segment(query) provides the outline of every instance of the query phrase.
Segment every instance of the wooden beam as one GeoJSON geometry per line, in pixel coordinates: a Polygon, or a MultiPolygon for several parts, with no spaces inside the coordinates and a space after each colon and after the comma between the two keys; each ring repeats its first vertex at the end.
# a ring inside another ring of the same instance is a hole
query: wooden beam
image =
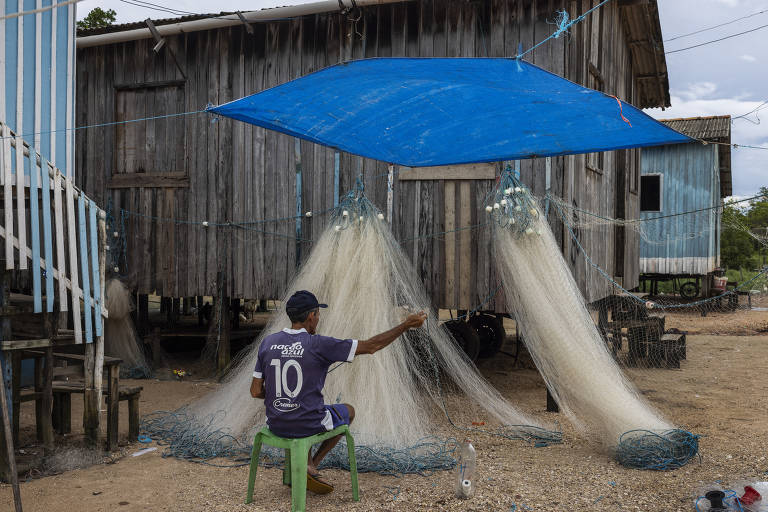
{"type": "Polygon", "coordinates": [[[4,340],[0,341],[0,350],[20,350],[51,347],[51,339],[31,339],[29,340],[4,340]]]}
{"type": "Polygon", "coordinates": [[[112,175],[106,188],[112,189],[135,188],[189,188],[190,184],[189,178],[184,171],[180,172],[154,173],[129,173],[112,175]]]}
{"type": "Polygon", "coordinates": [[[422,167],[401,167],[397,178],[402,181],[411,180],[464,180],[481,179],[494,180],[496,177],[496,163],[480,163],[478,164],[452,165],[448,166],[422,167]]]}
{"type": "Polygon", "coordinates": [[[114,90],[124,90],[145,89],[167,87],[184,87],[186,80],[166,80],[164,81],[152,81],[132,83],[123,83],[114,85],[114,90]]]}

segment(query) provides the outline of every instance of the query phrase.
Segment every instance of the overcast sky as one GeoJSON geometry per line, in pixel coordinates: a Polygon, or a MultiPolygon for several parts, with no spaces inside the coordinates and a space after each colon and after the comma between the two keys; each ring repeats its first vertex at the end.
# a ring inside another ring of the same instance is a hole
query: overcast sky
{"type": "MultiPolygon", "coordinates": [[[[686,117],[729,114],[735,117],[747,113],[768,99],[768,27],[751,33],[686,51],[667,55],[672,107],[663,111],[654,108],[646,112],[657,118],[686,117]]],[[[666,51],[687,47],[768,24],[768,11],[709,31],[669,41],[677,36],[722,23],[768,9],[768,0],[658,0],[666,51]]],[[[768,150],[742,148],[732,150],[733,192],[735,196],[744,197],[756,194],[761,186],[768,186],[768,150]]],[[[150,0],[157,5],[173,5],[175,9],[198,13],[247,10],[290,4],[312,3],[300,0],[220,0],[213,2],[202,0],[150,0]]],[[[768,104],[764,109],[743,119],[734,120],[732,127],[732,142],[739,144],[768,147],[768,104]]],[[[85,0],[77,5],[80,19],[94,7],[111,8],[117,12],[117,23],[123,23],[152,18],[174,17],[169,13],[135,6],[120,0],[85,0]]]]}

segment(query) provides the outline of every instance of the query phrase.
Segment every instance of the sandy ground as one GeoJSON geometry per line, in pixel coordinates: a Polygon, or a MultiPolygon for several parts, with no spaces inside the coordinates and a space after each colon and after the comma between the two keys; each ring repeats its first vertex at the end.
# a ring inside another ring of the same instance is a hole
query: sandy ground
{"type": "MultiPolygon", "coordinates": [[[[361,502],[353,502],[347,472],[327,470],[324,475],[337,489],[328,496],[308,496],[308,509],[317,511],[430,510],[515,511],[593,510],[692,511],[694,497],[717,480],[725,485],[746,480],[767,480],[768,402],[768,336],[688,336],[688,358],[680,370],[636,369],[627,372],[643,394],[671,420],[701,436],[701,459],[673,472],[634,471],[620,467],[602,447],[574,431],[561,414],[545,413],[545,393],[542,380],[534,369],[511,369],[511,358],[501,355],[479,364],[484,374],[509,399],[547,422],[559,422],[564,431],[564,444],[540,448],[483,434],[472,434],[478,457],[477,495],[467,502],[452,497],[453,472],[440,472],[427,476],[390,477],[364,473],[360,476],[361,502]]],[[[29,478],[20,486],[26,511],[165,511],[266,511],[291,509],[289,489],[281,485],[280,470],[259,468],[254,504],[244,505],[248,468],[217,468],[161,457],[161,449],[135,458],[130,455],[150,445],[126,445],[108,463],[43,478],[29,478]]],[[[144,386],[140,404],[142,412],[174,409],[218,386],[212,382],[143,380],[133,383],[144,386]]],[[[466,426],[487,419],[464,405],[459,397],[451,397],[448,406],[455,423],[466,426]]],[[[25,427],[21,443],[30,443],[33,407],[25,403],[22,420],[25,427]]],[[[73,398],[73,441],[77,441],[82,400],[73,398]]],[[[0,485],[0,510],[11,510],[12,497],[9,485],[0,485]]],[[[121,439],[127,435],[127,410],[121,403],[121,439]]],[[[446,426],[443,435],[460,438],[463,434],[446,426]]],[[[718,324],[717,316],[695,321],[718,324]]],[[[740,319],[753,324],[755,316],[740,319]]]]}

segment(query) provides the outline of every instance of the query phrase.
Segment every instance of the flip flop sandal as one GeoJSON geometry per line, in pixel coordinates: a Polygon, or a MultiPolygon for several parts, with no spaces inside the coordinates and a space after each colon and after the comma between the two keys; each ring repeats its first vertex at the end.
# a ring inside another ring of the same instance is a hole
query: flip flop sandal
{"type": "Polygon", "coordinates": [[[312,492],[316,494],[328,494],[334,490],[333,486],[308,473],[307,476],[307,489],[312,492]]]}

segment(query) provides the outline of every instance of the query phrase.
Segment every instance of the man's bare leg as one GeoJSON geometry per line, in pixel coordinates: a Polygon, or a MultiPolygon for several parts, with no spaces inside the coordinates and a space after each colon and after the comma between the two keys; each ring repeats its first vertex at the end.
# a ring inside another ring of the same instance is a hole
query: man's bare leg
{"type": "MultiPolygon", "coordinates": [[[[336,445],[343,436],[339,435],[326,440],[321,443],[318,449],[313,456],[310,449],[308,457],[308,472],[315,477],[318,473],[317,467],[325,457],[336,445]]],[[[350,419],[350,425],[355,418],[355,410],[350,404],[343,404],[348,408],[350,419]]]]}

